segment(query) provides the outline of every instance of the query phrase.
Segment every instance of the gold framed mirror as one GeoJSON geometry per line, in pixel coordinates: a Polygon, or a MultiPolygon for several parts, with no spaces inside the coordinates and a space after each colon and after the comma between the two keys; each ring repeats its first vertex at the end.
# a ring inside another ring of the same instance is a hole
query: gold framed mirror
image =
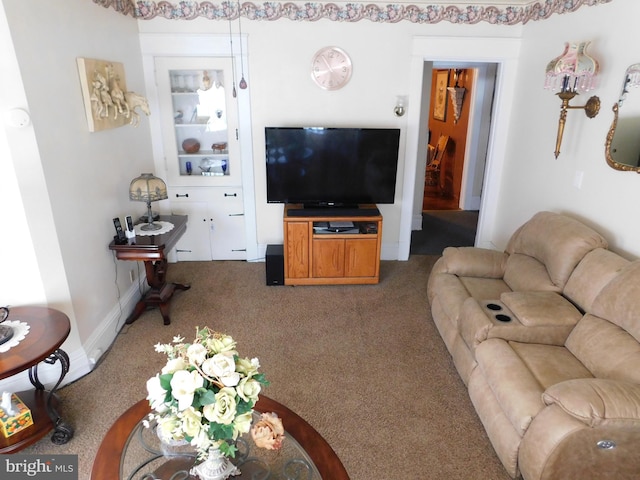
{"type": "Polygon", "coordinates": [[[617,170],[640,173],[640,92],[631,92],[640,85],[640,62],[628,67],[626,71],[622,91],[618,102],[613,105],[614,118],[606,138],[605,149],[605,157],[608,165],[617,170]]]}

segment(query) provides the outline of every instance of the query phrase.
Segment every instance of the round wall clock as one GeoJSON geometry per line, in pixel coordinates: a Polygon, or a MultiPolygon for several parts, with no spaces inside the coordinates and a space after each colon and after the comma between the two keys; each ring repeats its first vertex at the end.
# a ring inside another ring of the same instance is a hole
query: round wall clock
{"type": "Polygon", "coordinates": [[[320,87],[327,90],[335,90],[344,86],[350,79],[352,72],[352,66],[351,59],[345,51],[337,47],[325,47],[318,51],[313,57],[311,75],[316,84],[320,87]]]}

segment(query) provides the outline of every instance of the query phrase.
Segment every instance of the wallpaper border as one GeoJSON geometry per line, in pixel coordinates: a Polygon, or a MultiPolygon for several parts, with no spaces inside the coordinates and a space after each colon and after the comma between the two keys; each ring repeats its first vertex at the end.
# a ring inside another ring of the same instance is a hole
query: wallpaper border
{"type": "Polygon", "coordinates": [[[207,1],[184,0],[175,2],[167,1],[133,0],[93,0],[93,2],[106,8],[111,8],[125,15],[129,15],[136,19],[148,20],[159,17],[171,20],[190,20],[201,17],[212,20],[233,20],[241,16],[250,20],[274,21],[281,19],[288,19],[294,21],[317,21],[323,19],[342,22],[356,22],[362,20],[367,20],[377,23],[394,23],[405,21],[420,24],[433,24],[445,21],[457,24],[476,24],[482,22],[499,25],[512,25],[549,18],[553,14],[563,14],[572,12],[583,6],[592,6],[608,3],[613,0],[545,0],[533,1],[527,5],[512,5],[492,6],[468,4],[464,5],[426,4],[383,4],[300,2],[267,2],[261,3],[243,2],[239,8],[239,2],[222,2],[217,4],[207,1]]]}

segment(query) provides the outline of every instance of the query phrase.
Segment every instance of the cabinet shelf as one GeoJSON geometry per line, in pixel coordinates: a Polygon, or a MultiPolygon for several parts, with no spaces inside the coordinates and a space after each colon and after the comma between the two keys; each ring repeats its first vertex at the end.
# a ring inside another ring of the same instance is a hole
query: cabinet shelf
{"type": "Polygon", "coordinates": [[[212,157],[216,158],[221,157],[228,157],[229,153],[225,151],[221,152],[216,151],[215,153],[211,150],[203,150],[205,151],[200,151],[196,153],[189,153],[182,151],[178,151],[178,156],[183,157],[212,157]]]}

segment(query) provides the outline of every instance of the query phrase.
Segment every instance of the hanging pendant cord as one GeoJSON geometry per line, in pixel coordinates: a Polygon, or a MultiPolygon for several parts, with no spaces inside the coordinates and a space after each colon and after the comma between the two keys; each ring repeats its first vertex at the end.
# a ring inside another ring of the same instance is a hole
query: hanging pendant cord
{"type": "Polygon", "coordinates": [[[235,99],[237,95],[235,85],[236,79],[236,73],[233,48],[232,30],[232,26],[231,3],[228,3],[229,9],[227,14],[229,23],[230,46],[232,65],[232,79],[233,83],[232,88],[232,94],[235,99]]]}
{"type": "Polygon", "coordinates": [[[241,79],[239,85],[241,89],[247,89],[247,83],[244,77],[244,69],[243,48],[242,44],[243,42],[242,38],[241,19],[242,14],[241,9],[240,1],[238,1],[238,22],[239,26],[240,48],[240,57],[241,75],[241,79]]]}

